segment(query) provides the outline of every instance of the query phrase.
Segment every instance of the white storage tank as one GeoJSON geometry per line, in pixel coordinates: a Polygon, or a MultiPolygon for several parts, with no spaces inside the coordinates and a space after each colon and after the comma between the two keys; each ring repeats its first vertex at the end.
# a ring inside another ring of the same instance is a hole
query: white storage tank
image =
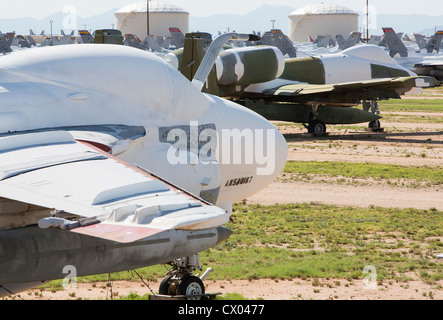
{"type": "MultiPolygon", "coordinates": [[[[149,1],[149,14],[150,36],[170,36],[169,28],[173,27],[177,27],[185,34],[189,32],[189,19],[190,13],[183,9],[171,3],[149,1]]],[[[116,21],[116,28],[120,30],[123,35],[128,34],[136,34],[142,41],[147,35],[147,1],[135,3],[124,7],[115,13],[116,21]]]]}
{"type": "Polygon", "coordinates": [[[318,35],[331,35],[335,40],[335,36],[340,34],[347,38],[352,32],[359,31],[359,14],[352,10],[343,6],[335,4],[323,4],[312,5],[301,8],[293,12],[289,16],[289,37],[294,42],[308,42],[310,36],[315,40],[318,35]]]}

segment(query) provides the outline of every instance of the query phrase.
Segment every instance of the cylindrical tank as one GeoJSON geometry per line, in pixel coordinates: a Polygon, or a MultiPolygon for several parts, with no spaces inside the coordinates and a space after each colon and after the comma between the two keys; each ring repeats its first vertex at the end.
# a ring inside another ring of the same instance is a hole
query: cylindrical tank
{"type": "MultiPolygon", "coordinates": [[[[149,1],[149,32],[151,36],[170,36],[169,28],[174,27],[179,29],[185,34],[189,32],[189,12],[173,4],[160,2],[149,1]]],[[[115,13],[116,21],[116,28],[121,30],[122,34],[132,34],[136,35],[143,40],[147,35],[147,1],[135,3],[122,8],[115,13]]]]}
{"type": "Polygon", "coordinates": [[[294,42],[308,42],[309,37],[315,39],[319,35],[331,35],[334,39],[336,35],[343,35],[346,39],[353,31],[358,31],[359,19],[359,15],[354,11],[343,6],[334,4],[323,4],[312,5],[301,8],[293,12],[289,16],[289,38],[294,42]]]}

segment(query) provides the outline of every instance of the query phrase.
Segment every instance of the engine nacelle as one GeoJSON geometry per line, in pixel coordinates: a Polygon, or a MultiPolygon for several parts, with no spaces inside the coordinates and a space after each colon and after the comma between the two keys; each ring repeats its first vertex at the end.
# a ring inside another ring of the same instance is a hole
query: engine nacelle
{"type": "Polygon", "coordinates": [[[285,60],[281,51],[277,47],[263,46],[251,47],[227,50],[222,52],[216,62],[217,80],[219,85],[247,85],[261,83],[271,81],[281,76],[285,68],[285,60]]]}

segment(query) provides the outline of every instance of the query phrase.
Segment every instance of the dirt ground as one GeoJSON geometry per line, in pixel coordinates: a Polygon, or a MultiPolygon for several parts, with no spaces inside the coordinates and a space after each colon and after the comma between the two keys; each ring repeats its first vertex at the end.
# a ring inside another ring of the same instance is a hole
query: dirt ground
{"type": "MultiPolygon", "coordinates": [[[[386,133],[356,133],[351,130],[331,128],[329,137],[314,138],[293,126],[279,125],[280,130],[286,135],[290,150],[288,160],[303,161],[325,161],[374,162],[378,163],[436,167],[443,166],[443,124],[383,123],[386,133]]],[[[435,208],[443,212],[443,186],[398,187],[377,181],[354,185],[338,184],[332,180],[323,181],[276,181],[260,193],[248,199],[248,203],[258,203],[266,205],[304,202],[317,202],[342,206],[366,207],[371,206],[426,209],[435,208]]],[[[405,283],[390,282],[369,290],[362,281],[351,281],[340,279],[332,279],[319,281],[295,279],[291,281],[257,280],[251,281],[215,281],[206,280],[207,292],[222,293],[238,293],[250,299],[285,300],[415,300],[443,299],[443,284],[431,286],[418,280],[405,283]]],[[[31,290],[20,295],[23,300],[42,300],[109,299],[112,295],[116,297],[135,292],[141,295],[151,292],[141,283],[113,282],[111,287],[105,283],[91,284],[78,284],[78,288],[53,293],[48,291],[31,290]]],[[[158,290],[158,283],[148,283],[154,291],[158,290]]],[[[442,117],[443,113],[434,116],[442,117]]]]}

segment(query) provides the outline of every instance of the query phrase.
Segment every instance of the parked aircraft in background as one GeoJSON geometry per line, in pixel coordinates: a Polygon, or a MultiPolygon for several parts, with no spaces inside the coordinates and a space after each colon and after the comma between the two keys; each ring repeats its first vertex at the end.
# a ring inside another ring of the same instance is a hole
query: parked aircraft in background
{"type": "Polygon", "coordinates": [[[343,50],[345,50],[355,46],[356,45],[361,42],[361,38],[362,34],[359,32],[354,32],[345,40],[342,35],[337,35],[336,38],[338,44],[340,49],[343,50]]]}
{"type": "Polygon", "coordinates": [[[85,30],[79,30],[78,32],[81,38],[81,43],[86,44],[110,44],[123,45],[124,41],[121,31],[113,29],[101,29],[95,31],[92,36],[89,31],[85,30]]]}
{"type": "MultiPolygon", "coordinates": [[[[435,81],[430,78],[421,78],[399,65],[377,46],[368,45],[350,48],[339,54],[333,54],[317,57],[285,59],[278,49],[271,47],[256,47],[236,48],[224,51],[220,54],[215,70],[208,79],[204,88],[206,92],[239,102],[270,120],[276,120],[303,123],[311,133],[325,133],[327,124],[351,124],[369,122],[371,128],[377,129],[380,125],[379,109],[375,107],[370,110],[365,102],[365,110],[349,107],[358,105],[363,101],[375,102],[384,99],[399,98],[403,94],[412,91],[417,87],[435,86],[435,81]]],[[[204,49],[211,41],[210,35],[203,33],[187,34],[184,51],[179,58],[183,60],[178,63],[181,71],[188,79],[192,79],[204,54],[204,49]]]]}
{"type": "Polygon", "coordinates": [[[264,33],[264,35],[257,41],[252,45],[260,45],[273,46],[279,48],[283,55],[289,58],[293,58],[297,57],[297,53],[294,44],[281,30],[277,29],[272,30],[264,33]]]}
{"type": "MultiPolygon", "coordinates": [[[[0,296],[8,295],[40,284],[44,281],[66,278],[66,267],[74,268],[77,276],[123,271],[172,261],[173,270],[162,284],[160,291],[172,295],[197,295],[205,292],[201,280],[191,274],[201,267],[197,254],[228,238],[232,232],[223,227],[229,221],[233,203],[251,196],[273,182],[287,162],[287,143],[277,128],[262,117],[233,102],[203,93],[172,67],[151,53],[119,45],[81,45],[59,46],[20,51],[0,58],[0,162],[0,196],[4,204],[0,210],[0,296]]],[[[202,62],[198,75],[212,70],[220,41],[202,62]]]]}
{"type": "Polygon", "coordinates": [[[184,47],[184,41],[185,37],[184,35],[179,28],[175,27],[170,27],[169,30],[172,38],[171,45],[175,47],[175,49],[179,49],[184,47]]]}
{"type": "Polygon", "coordinates": [[[11,47],[12,43],[13,42],[15,37],[15,33],[8,33],[4,34],[0,34],[0,53],[4,53],[2,54],[8,53],[12,51],[11,47]]]}
{"type": "Polygon", "coordinates": [[[441,44],[443,37],[443,31],[438,31],[426,45],[426,49],[427,53],[418,53],[408,49],[392,28],[383,28],[387,45],[389,49],[391,57],[395,57],[398,63],[408,69],[421,76],[430,76],[435,77],[438,81],[443,81],[443,54],[439,54],[441,44]],[[400,57],[396,57],[397,53],[400,57]]]}
{"type": "Polygon", "coordinates": [[[337,43],[335,42],[337,41],[333,40],[332,36],[328,35],[324,36],[322,35],[318,35],[316,39],[316,40],[312,43],[317,45],[317,47],[322,48],[335,47],[337,43]]]}
{"type": "Polygon", "coordinates": [[[73,31],[68,35],[67,36],[63,30],[61,30],[61,37],[59,40],[59,44],[62,45],[71,44],[75,44],[76,40],[75,34],[74,36],[75,31],[73,31]]]}

